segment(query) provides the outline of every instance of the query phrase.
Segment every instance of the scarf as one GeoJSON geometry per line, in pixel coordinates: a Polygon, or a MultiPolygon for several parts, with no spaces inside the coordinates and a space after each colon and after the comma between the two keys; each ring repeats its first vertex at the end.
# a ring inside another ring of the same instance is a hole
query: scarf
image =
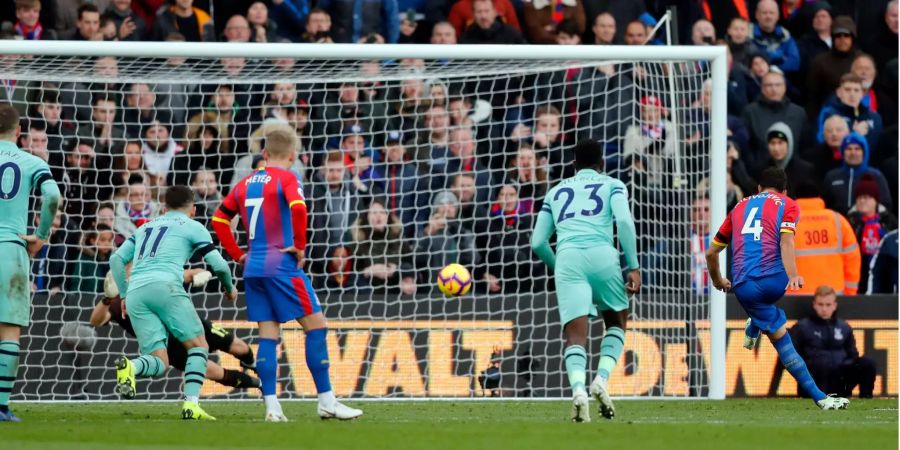
{"type": "Polygon", "coordinates": [[[499,203],[495,203],[491,206],[490,215],[493,217],[504,217],[504,220],[506,227],[513,227],[517,224],[519,216],[522,213],[521,208],[521,203],[517,202],[516,207],[513,211],[504,211],[499,203]]]}
{"type": "Polygon", "coordinates": [[[145,204],[145,207],[141,210],[133,210],[129,202],[125,204],[125,209],[129,216],[131,220],[137,228],[148,222],[152,211],[149,203],[145,204]]]}
{"type": "Polygon", "coordinates": [[[880,243],[883,237],[886,233],[886,230],[881,226],[879,213],[874,214],[862,217],[863,225],[861,240],[862,254],[868,256],[872,256],[878,253],[880,247],[880,243]]]}
{"type": "Polygon", "coordinates": [[[40,22],[37,22],[34,27],[29,30],[26,29],[24,25],[20,22],[16,22],[15,27],[15,31],[18,35],[22,36],[27,40],[41,40],[43,32],[43,28],[40,22]]]}

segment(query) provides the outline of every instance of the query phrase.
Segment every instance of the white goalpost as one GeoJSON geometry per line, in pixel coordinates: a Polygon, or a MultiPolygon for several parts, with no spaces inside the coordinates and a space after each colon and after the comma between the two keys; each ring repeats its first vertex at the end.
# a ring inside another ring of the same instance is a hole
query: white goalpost
{"type": "MultiPolygon", "coordinates": [[[[23,356],[13,401],[114,400],[112,362],[119,354],[137,354],[137,342],[112,323],[93,329],[89,324],[108,262],[107,234],[115,244],[158,213],[165,187],[182,183],[193,188],[204,224],[233,184],[259,166],[266,130],[287,129],[299,136],[297,173],[302,178],[310,216],[307,267],[328,320],[332,383],[338,396],[362,398],[558,398],[570,395],[562,361],[562,333],[556,308],[554,281],[526,245],[544,194],[561,178],[571,175],[572,145],[589,137],[604,143],[607,173],[626,182],[636,224],[645,289],[633,299],[623,356],[611,380],[612,393],[621,397],[725,399],[725,295],[705,284],[697,255],[726,215],[726,48],[718,46],[485,46],[24,41],[0,40],[0,79],[6,81],[6,97],[23,116],[20,147],[48,161],[64,195],[64,210],[48,247],[34,262],[32,323],[23,338],[23,356]],[[463,263],[476,279],[473,292],[459,298],[443,299],[434,287],[436,270],[451,262],[463,263]]],[[[279,394],[289,399],[316,395],[305,365],[302,329],[288,324],[280,346],[279,394]]],[[[255,347],[255,324],[247,322],[242,300],[231,306],[211,286],[190,291],[199,313],[255,347]]],[[[141,383],[139,399],[177,399],[180,375],[170,370],[166,378],[141,383]]],[[[256,392],[236,392],[207,381],[202,395],[222,399],[255,398],[256,392]]],[[[589,373],[596,368],[603,328],[598,320],[591,325],[589,373]]],[[[226,367],[239,367],[234,357],[221,353],[213,358],[226,367]]]]}

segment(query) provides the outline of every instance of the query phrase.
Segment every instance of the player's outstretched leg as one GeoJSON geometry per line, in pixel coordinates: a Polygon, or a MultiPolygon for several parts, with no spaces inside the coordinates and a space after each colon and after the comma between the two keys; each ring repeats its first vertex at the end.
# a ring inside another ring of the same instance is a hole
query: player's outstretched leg
{"type": "Polygon", "coordinates": [[[9,399],[17,375],[20,349],[18,341],[14,340],[0,340],[0,422],[18,422],[22,421],[9,410],[9,399]]]}
{"type": "Polygon", "coordinates": [[[743,343],[743,347],[749,350],[753,350],[756,346],[761,333],[761,331],[759,328],[752,324],[752,319],[748,318],[745,325],[745,334],[743,343]]]}
{"type": "Polygon", "coordinates": [[[824,410],[846,409],[849,404],[849,400],[839,397],[831,395],[827,395],[819,389],[809,372],[805,363],[796,350],[790,337],[783,325],[779,330],[769,335],[782,363],[787,370],[796,380],[799,386],[808,394],[812,397],[818,407],[824,410]]]}
{"type": "Polygon", "coordinates": [[[363,414],[361,410],[344,405],[335,398],[330,381],[329,369],[330,365],[326,340],[327,328],[318,328],[306,331],[305,348],[306,352],[306,364],[313,378],[318,394],[318,403],[317,412],[321,419],[333,419],[348,420],[357,418],[363,414]]]}
{"type": "Polygon", "coordinates": [[[563,330],[566,347],[563,356],[569,383],[573,393],[573,399],[571,415],[571,420],[577,423],[590,422],[589,407],[589,398],[586,391],[586,380],[587,358],[585,347],[587,339],[588,317],[581,315],[565,323],[563,330]]]}
{"type": "Polygon", "coordinates": [[[205,339],[202,346],[192,347],[187,350],[187,357],[184,376],[184,384],[183,391],[185,399],[182,408],[182,418],[186,420],[216,420],[215,418],[204,411],[199,405],[199,393],[206,376],[207,365],[208,361],[208,350],[205,346],[205,339]]]}
{"type": "Polygon", "coordinates": [[[261,383],[259,379],[251,376],[241,371],[224,368],[212,361],[208,361],[206,374],[207,378],[220,384],[238,389],[255,388],[261,389],[261,383]]]}

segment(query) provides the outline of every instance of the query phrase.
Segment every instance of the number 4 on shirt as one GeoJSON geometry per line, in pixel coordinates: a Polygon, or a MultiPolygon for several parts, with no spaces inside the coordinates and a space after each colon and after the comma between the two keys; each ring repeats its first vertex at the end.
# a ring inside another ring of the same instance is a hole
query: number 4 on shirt
{"type": "Polygon", "coordinates": [[[761,223],[761,219],[756,219],[759,208],[757,207],[752,207],[745,221],[741,231],[742,235],[752,234],[755,241],[760,241],[763,230],[761,223]]]}

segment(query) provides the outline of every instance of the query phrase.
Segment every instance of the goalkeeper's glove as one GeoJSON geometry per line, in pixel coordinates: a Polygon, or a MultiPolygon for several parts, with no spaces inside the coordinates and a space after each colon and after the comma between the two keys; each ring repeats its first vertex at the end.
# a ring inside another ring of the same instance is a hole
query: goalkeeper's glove
{"type": "Polygon", "coordinates": [[[191,284],[193,288],[201,288],[206,286],[206,285],[213,277],[212,273],[206,270],[205,270],[193,275],[192,283],[191,284]]]}
{"type": "Polygon", "coordinates": [[[107,273],[104,279],[104,283],[103,287],[106,298],[113,299],[119,295],[119,290],[116,284],[111,270],[107,272],[107,273]]]}

